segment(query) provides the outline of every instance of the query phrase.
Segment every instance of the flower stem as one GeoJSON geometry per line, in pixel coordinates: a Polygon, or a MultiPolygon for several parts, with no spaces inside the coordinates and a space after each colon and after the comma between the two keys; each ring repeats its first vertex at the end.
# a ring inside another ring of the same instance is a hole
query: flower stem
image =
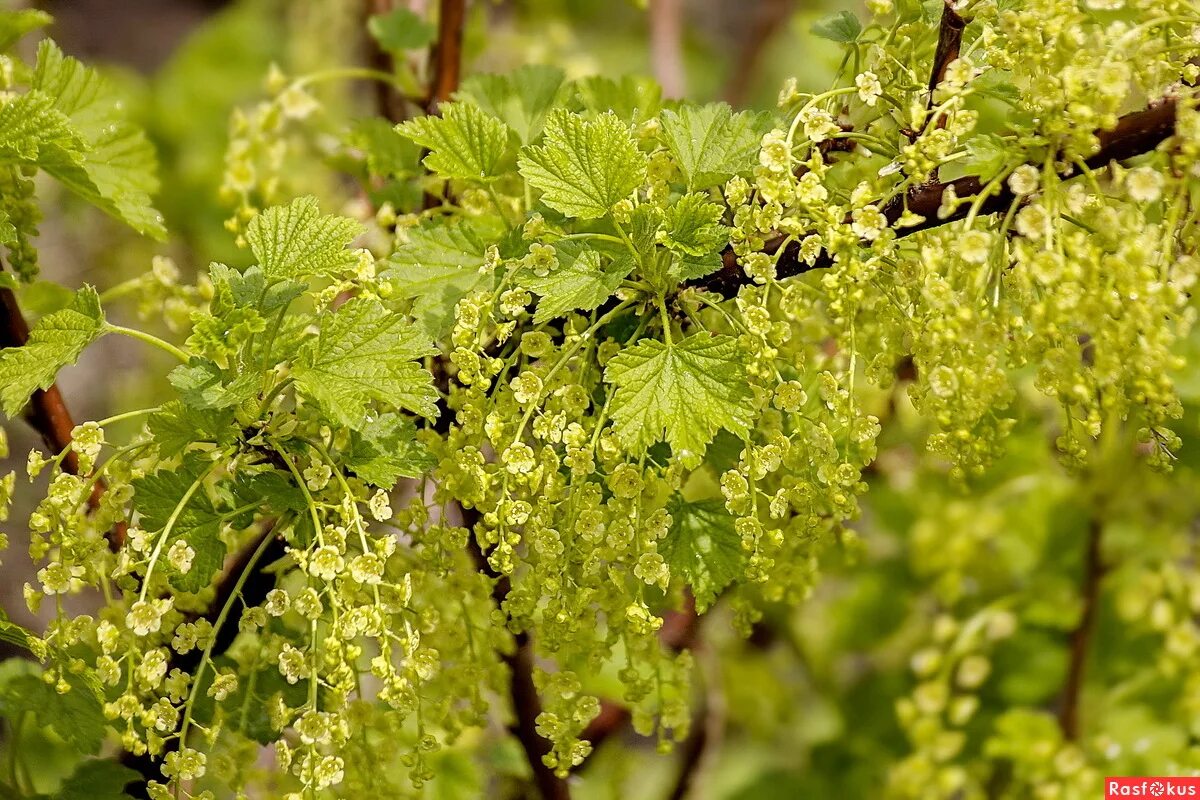
{"type": "Polygon", "coordinates": [[[191,357],[187,352],[152,334],[132,328],[106,323],[103,330],[107,333],[113,333],[137,339],[167,352],[186,364],[190,361],[191,357]]]}

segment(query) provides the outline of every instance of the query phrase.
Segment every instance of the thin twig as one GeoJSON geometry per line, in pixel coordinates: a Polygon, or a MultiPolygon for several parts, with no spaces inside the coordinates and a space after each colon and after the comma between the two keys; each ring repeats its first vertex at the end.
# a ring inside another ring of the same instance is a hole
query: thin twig
{"type": "Polygon", "coordinates": [[[460,85],[462,64],[462,43],[465,24],[466,0],[439,0],[438,37],[430,52],[430,80],[425,109],[427,114],[436,114],[441,104],[449,100],[460,85]]]}
{"type": "MultiPolygon", "coordinates": [[[[1092,169],[1102,168],[1114,161],[1119,161],[1152,151],[1174,133],[1178,100],[1174,97],[1165,97],[1143,110],[1122,116],[1113,130],[1098,132],[1099,150],[1084,162],[1092,169]]],[[[892,226],[907,209],[923,219],[918,224],[897,230],[896,235],[902,237],[964,219],[969,213],[969,203],[960,204],[955,211],[944,217],[937,215],[944,197],[952,188],[959,199],[975,198],[984,191],[985,183],[974,175],[947,182],[933,182],[913,187],[904,194],[884,204],[881,211],[892,226]]],[[[822,252],[812,265],[799,258],[800,244],[794,239],[788,241],[780,234],[767,239],[761,251],[774,255],[784,245],[776,266],[777,277],[782,279],[818,269],[830,268],[834,262],[827,252],[822,252]]],[[[713,292],[727,298],[736,296],[740,288],[751,283],[730,246],[722,253],[723,265],[721,269],[687,285],[713,292]]],[[[1006,211],[1016,198],[1006,185],[996,188],[980,205],[979,216],[1006,211]]]]}
{"type": "Polygon", "coordinates": [[[722,737],[726,714],[725,700],[720,684],[720,671],[716,656],[709,648],[698,645],[695,649],[697,672],[701,680],[700,700],[693,716],[692,727],[681,748],[681,755],[675,779],[667,800],[683,800],[688,797],[708,756],[718,745],[722,737]]]}
{"type": "Polygon", "coordinates": [[[706,751],[710,732],[708,724],[708,699],[701,697],[689,734],[682,744],[680,761],[676,779],[668,796],[668,800],[684,800],[689,794],[706,751]]]}
{"type": "MultiPolygon", "coordinates": [[[[937,104],[935,100],[937,89],[946,78],[949,67],[959,58],[966,21],[957,11],[954,0],[944,0],[937,41],[928,89],[927,112],[923,126],[927,130],[931,125],[939,129],[945,128],[950,117],[946,111],[934,115],[937,104]]],[[[935,166],[931,174],[931,180],[939,181],[940,168],[935,166]]]]}
{"type": "Polygon", "coordinates": [[[753,21],[749,29],[742,39],[735,61],[721,94],[724,100],[734,107],[740,107],[746,103],[760,64],[770,42],[777,33],[786,29],[785,21],[792,12],[796,0],[762,0],[757,3],[753,21]]]}
{"type": "MultiPolygon", "coordinates": [[[[430,49],[428,70],[429,74],[429,86],[424,106],[426,114],[437,115],[441,105],[449,100],[460,85],[462,64],[462,43],[466,12],[465,0],[439,0],[438,25],[438,37],[430,49]]],[[[426,210],[439,206],[443,199],[427,191],[423,197],[422,205],[426,210]]],[[[422,162],[428,153],[423,152],[421,156],[422,162]]]]}
{"type": "Polygon", "coordinates": [[[671,99],[682,98],[686,93],[686,77],[682,49],[684,0],[651,0],[649,8],[650,54],[653,75],[662,88],[664,97],[671,99]]]}
{"type": "Polygon", "coordinates": [[[1100,593],[1100,585],[1106,571],[1102,556],[1103,523],[1096,517],[1092,517],[1089,522],[1084,568],[1081,586],[1083,606],[1080,619],[1070,636],[1070,652],[1068,669],[1060,703],[1058,718],[1060,728],[1065,739],[1074,740],[1078,738],[1080,697],[1085,680],[1086,666],[1090,653],[1096,622],[1097,609],[1100,593]]]}

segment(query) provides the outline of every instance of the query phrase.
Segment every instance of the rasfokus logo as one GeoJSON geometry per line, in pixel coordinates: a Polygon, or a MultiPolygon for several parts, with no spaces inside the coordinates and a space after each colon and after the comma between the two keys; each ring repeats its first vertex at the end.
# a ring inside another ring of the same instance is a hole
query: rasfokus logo
{"type": "Polygon", "coordinates": [[[1200,799],[1200,776],[1192,777],[1177,777],[1156,776],[1152,777],[1109,777],[1105,779],[1105,800],[1115,800],[1119,798],[1182,798],[1191,797],[1200,799]]]}

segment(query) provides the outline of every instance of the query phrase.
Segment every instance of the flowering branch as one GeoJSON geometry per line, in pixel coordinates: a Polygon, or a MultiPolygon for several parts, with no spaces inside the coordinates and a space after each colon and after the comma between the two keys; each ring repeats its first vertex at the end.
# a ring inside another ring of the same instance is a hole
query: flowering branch
{"type": "MultiPolygon", "coordinates": [[[[684,606],[678,611],[671,611],[665,614],[663,624],[659,631],[659,640],[664,647],[673,652],[678,652],[693,646],[697,639],[699,628],[699,616],[696,608],[694,596],[688,590],[684,596],[684,606]]],[[[602,743],[625,727],[631,719],[631,712],[624,706],[609,700],[602,699],[600,713],[594,718],[581,735],[581,739],[590,743],[594,749],[598,748],[602,743]]]]}
{"type": "MultiPolygon", "coordinates": [[[[514,635],[515,651],[502,657],[510,669],[510,696],[516,721],[510,730],[521,744],[543,800],[570,800],[568,784],[542,760],[551,750],[551,744],[537,732],[537,719],[543,710],[533,678],[533,655],[532,644],[526,631],[514,635]]],[[[466,0],[439,0],[438,36],[430,52],[430,82],[425,108],[427,114],[437,114],[442,103],[448,101],[459,86],[461,78],[463,30],[465,26],[466,0]]],[[[492,595],[497,608],[501,608],[511,589],[510,578],[496,572],[488,562],[485,554],[472,534],[468,534],[469,550],[476,567],[493,581],[492,595]]],[[[479,516],[471,510],[462,509],[463,523],[472,532],[479,516]]],[[[445,375],[444,358],[438,358],[435,365],[435,374],[445,375]]],[[[426,194],[425,207],[441,202],[438,198],[426,194]]],[[[448,417],[448,410],[443,406],[441,418],[448,417]]]]}
{"type": "MultiPolygon", "coordinates": [[[[537,732],[537,719],[543,709],[533,679],[533,653],[531,641],[527,633],[522,631],[514,636],[515,650],[502,656],[510,671],[510,697],[516,721],[509,729],[521,745],[534,776],[535,783],[543,800],[569,800],[570,792],[566,781],[559,777],[542,760],[552,750],[549,742],[537,732]]],[[[492,581],[492,595],[497,608],[501,608],[511,589],[511,579],[493,569],[477,540],[468,533],[468,548],[477,569],[492,581]]],[[[479,514],[472,510],[462,509],[463,525],[471,532],[479,522],[479,514]]]]}
{"type": "MultiPolygon", "coordinates": [[[[959,56],[966,20],[956,11],[951,0],[945,0],[929,87],[929,107],[933,109],[933,92],[944,79],[947,69],[959,56]]],[[[936,213],[948,188],[954,184],[960,196],[976,195],[983,191],[983,185],[976,177],[945,184],[934,184],[909,191],[908,199],[921,201],[907,205],[902,197],[884,206],[884,214],[893,225],[908,207],[920,214],[922,208],[932,210],[927,216],[936,219],[936,213]]],[[[686,609],[670,615],[661,632],[663,645],[677,651],[691,646],[695,642],[698,619],[693,598],[689,593],[686,609]]],[[[672,799],[686,796],[707,743],[707,728],[701,723],[684,743],[684,753],[677,781],[671,795],[672,799]]],[[[609,701],[601,701],[601,712],[584,731],[582,738],[596,747],[626,725],[631,715],[627,708],[609,701]]],[[[731,298],[745,282],[744,273],[731,247],[722,253],[723,268],[699,282],[698,286],[731,298]]],[[[765,244],[764,251],[771,255],[786,247],[777,264],[777,277],[788,277],[810,269],[831,266],[832,259],[810,266],[799,260],[799,244],[776,235],[765,244]]],[[[994,210],[1008,207],[1011,197],[1005,202],[993,197],[994,210]]],[[[786,12],[788,3],[778,3],[780,14],[786,12]]],[[[702,707],[698,715],[702,722],[706,712],[702,707]]]]}
{"type": "MultiPolygon", "coordinates": [[[[1119,161],[1152,151],[1174,133],[1178,103],[1177,97],[1168,96],[1139,111],[1122,116],[1112,130],[1098,132],[1099,150],[1084,162],[1090,168],[1102,168],[1114,161],[1119,161]]],[[[978,176],[968,176],[947,182],[936,181],[915,186],[886,202],[880,210],[890,225],[895,225],[906,210],[923,218],[917,224],[897,230],[896,236],[905,236],[964,219],[970,212],[971,203],[963,203],[945,217],[938,214],[946,194],[951,191],[961,200],[977,198],[984,193],[986,184],[978,176]]],[[[800,259],[800,243],[793,237],[775,233],[765,241],[760,251],[770,255],[777,255],[776,276],[781,279],[832,266],[835,260],[825,250],[811,263],[800,259]]],[[[727,298],[735,297],[742,286],[751,284],[731,246],[722,252],[723,266],[717,271],[687,285],[716,293],[727,298]]],[[[1006,185],[995,185],[980,204],[977,216],[1006,211],[1017,198],[1006,185]]]]}
{"type": "MultiPolygon", "coordinates": [[[[263,569],[287,554],[285,542],[277,530],[277,520],[263,521],[262,532],[237,554],[235,561],[227,568],[215,588],[215,594],[203,613],[191,616],[191,620],[216,620],[235,592],[240,590],[240,602],[232,606],[229,617],[212,631],[213,642],[208,658],[213,659],[225,653],[237,638],[242,617],[247,610],[261,604],[275,584],[274,577],[263,569]],[[261,553],[259,549],[267,538],[272,539],[261,553]]],[[[167,753],[179,749],[179,739],[172,739],[164,744],[163,752],[153,757],[146,753],[138,754],[125,750],[118,756],[120,764],[136,771],[140,777],[126,783],[126,793],[139,800],[150,797],[148,783],[158,776],[158,761],[167,753]]],[[[166,670],[168,674],[175,670],[194,676],[204,657],[202,649],[197,647],[182,653],[173,650],[166,670]]]]}
{"type": "MultiPolygon", "coordinates": [[[[73,431],[75,424],[56,383],[46,389],[34,391],[24,413],[25,420],[42,438],[49,451],[56,454],[65,452],[61,462],[62,470],[73,475],[79,475],[78,455],[71,449],[73,431]]],[[[14,292],[8,288],[0,288],[0,348],[21,347],[28,341],[29,326],[20,309],[14,292]]],[[[123,523],[116,526],[106,534],[110,549],[116,553],[125,541],[126,527],[123,523]]],[[[99,505],[100,499],[107,487],[101,478],[94,482],[88,501],[89,508],[95,510],[99,505]]]]}

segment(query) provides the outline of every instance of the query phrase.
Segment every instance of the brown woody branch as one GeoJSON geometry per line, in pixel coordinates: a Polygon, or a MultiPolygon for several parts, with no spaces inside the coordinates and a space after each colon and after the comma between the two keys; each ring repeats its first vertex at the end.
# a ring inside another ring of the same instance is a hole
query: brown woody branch
{"type": "Polygon", "coordinates": [[[701,675],[702,689],[689,734],[682,745],[675,781],[670,792],[667,796],[668,800],[683,800],[690,795],[709,750],[717,744],[721,736],[724,724],[724,700],[719,685],[720,677],[714,654],[705,647],[698,651],[697,672],[701,675]]]}
{"type": "MultiPolygon", "coordinates": [[[[721,737],[725,721],[725,702],[720,685],[720,670],[714,653],[697,640],[694,648],[696,659],[696,673],[700,679],[700,695],[693,717],[690,731],[680,749],[680,756],[676,770],[676,777],[667,800],[683,800],[690,795],[709,750],[716,745],[721,737]]],[[[688,606],[694,612],[694,602],[688,606]]],[[[692,600],[690,592],[686,599],[692,600]]]]}
{"type": "MultiPolygon", "coordinates": [[[[957,11],[952,0],[944,0],[943,11],[940,22],[938,40],[928,89],[929,93],[927,109],[931,113],[935,106],[934,99],[937,87],[944,81],[949,66],[959,58],[966,21],[957,11]]],[[[944,127],[946,120],[945,115],[940,115],[935,124],[939,127],[944,127]]],[[[927,117],[926,126],[934,122],[927,117]]]]}
{"type": "MultiPolygon", "coordinates": [[[[439,0],[438,35],[430,50],[429,59],[429,83],[424,112],[430,115],[438,114],[442,103],[447,102],[458,88],[461,80],[463,31],[465,26],[465,0],[439,0]]],[[[442,199],[428,191],[423,198],[422,205],[425,210],[441,205],[442,199]]],[[[423,161],[428,152],[423,152],[421,157],[423,161]]]]}
{"type": "Polygon", "coordinates": [[[1080,698],[1085,680],[1085,672],[1095,628],[1101,582],[1107,570],[1102,558],[1103,525],[1097,517],[1092,517],[1089,523],[1084,568],[1081,586],[1083,606],[1080,619],[1070,636],[1070,651],[1067,675],[1060,701],[1058,720],[1064,739],[1073,740],[1078,739],[1080,698]]]}
{"type": "Polygon", "coordinates": [[[461,80],[463,31],[465,26],[466,0],[439,0],[438,37],[430,52],[430,75],[429,90],[424,111],[429,114],[437,114],[441,104],[449,100],[460,84],[461,80]]]}
{"type": "MultiPolygon", "coordinates": [[[[946,217],[938,217],[946,193],[952,190],[959,199],[976,199],[987,190],[989,194],[981,201],[979,214],[984,215],[1007,211],[1018,199],[1005,184],[988,185],[978,177],[969,176],[946,182],[932,182],[916,186],[885,203],[881,209],[889,224],[894,225],[907,210],[923,218],[920,223],[896,231],[897,236],[905,236],[961,220],[968,216],[970,203],[961,204],[946,217]]],[[[1169,96],[1154,103],[1145,109],[1122,116],[1112,130],[1098,132],[1099,147],[1096,153],[1084,161],[1088,168],[1102,168],[1114,161],[1120,161],[1152,151],[1174,133],[1178,102],[1177,97],[1169,96]]],[[[777,277],[781,279],[832,266],[835,260],[825,251],[811,265],[799,258],[800,242],[775,233],[764,242],[762,251],[774,256],[782,247],[776,266],[777,277]]],[[[713,292],[727,298],[736,296],[741,287],[751,284],[731,246],[722,253],[723,265],[721,269],[687,285],[713,292]]],[[[1072,168],[1062,175],[1068,177],[1077,172],[1072,168]]]]}
{"type": "Polygon", "coordinates": [[[708,709],[708,701],[702,698],[696,713],[689,734],[681,746],[681,759],[678,767],[675,781],[668,796],[668,800],[684,800],[689,794],[708,746],[710,731],[707,723],[708,709]]]}

